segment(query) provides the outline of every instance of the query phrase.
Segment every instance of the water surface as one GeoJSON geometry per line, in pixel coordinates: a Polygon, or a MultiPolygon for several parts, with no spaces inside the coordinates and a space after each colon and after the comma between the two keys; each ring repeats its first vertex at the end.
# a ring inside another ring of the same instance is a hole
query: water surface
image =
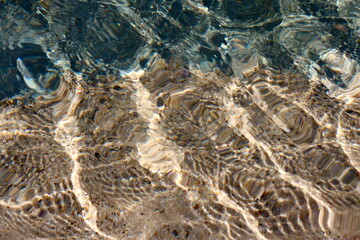
{"type": "Polygon", "coordinates": [[[0,3],[0,226],[0,239],[205,239],[360,239],[360,38],[360,5],[359,1],[287,0],[167,0],[38,0],[4,1],[0,3]]]}

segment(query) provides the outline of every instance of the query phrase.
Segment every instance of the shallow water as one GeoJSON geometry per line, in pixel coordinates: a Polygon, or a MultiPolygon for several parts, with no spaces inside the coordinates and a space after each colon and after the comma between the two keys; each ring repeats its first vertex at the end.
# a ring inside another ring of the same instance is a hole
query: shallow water
{"type": "Polygon", "coordinates": [[[360,231],[360,9],[358,1],[222,0],[101,0],[35,0],[3,1],[0,7],[0,239],[207,239],[360,239],[360,231]]]}

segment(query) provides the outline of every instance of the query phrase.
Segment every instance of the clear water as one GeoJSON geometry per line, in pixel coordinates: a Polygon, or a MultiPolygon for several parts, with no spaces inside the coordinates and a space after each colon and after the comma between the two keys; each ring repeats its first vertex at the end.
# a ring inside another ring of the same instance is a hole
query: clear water
{"type": "Polygon", "coordinates": [[[168,0],[21,0],[17,1],[1,0],[0,8],[0,239],[294,239],[360,239],[360,233],[360,8],[360,1],[284,0],[168,0]]]}

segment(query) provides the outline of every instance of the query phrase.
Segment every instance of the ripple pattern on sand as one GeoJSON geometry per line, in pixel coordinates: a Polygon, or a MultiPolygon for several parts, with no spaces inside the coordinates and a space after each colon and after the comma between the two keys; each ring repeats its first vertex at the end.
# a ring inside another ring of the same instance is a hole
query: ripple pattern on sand
{"type": "Polygon", "coordinates": [[[0,4],[0,66],[0,227],[0,239],[205,239],[358,239],[360,235],[360,139],[360,75],[358,34],[360,27],[358,7],[348,1],[290,1],[277,0],[255,1],[225,0],[162,1],[118,0],[84,1],[35,0],[28,3],[24,1],[7,1],[0,4]]]}

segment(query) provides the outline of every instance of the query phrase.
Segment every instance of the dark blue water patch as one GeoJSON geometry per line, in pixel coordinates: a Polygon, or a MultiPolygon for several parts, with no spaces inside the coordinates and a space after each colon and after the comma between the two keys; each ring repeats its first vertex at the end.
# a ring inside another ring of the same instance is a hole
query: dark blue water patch
{"type": "Polygon", "coordinates": [[[208,61],[212,61],[214,59],[221,59],[221,53],[220,55],[219,51],[210,49],[205,47],[200,47],[199,49],[199,53],[204,56],[205,56],[208,61]]]}
{"type": "Polygon", "coordinates": [[[219,3],[219,1],[217,0],[203,0],[203,5],[209,8],[216,9],[220,6],[219,3]]]}
{"type": "Polygon", "coordinates": [[[277,70],[283,70],[285,69],[290,70],[294,68],[295,67],[291,56],[286,49],[279,44],[274,41],[270,39],[264,41],[259,44],[259,49],[261,53],[265,56],[268,61],[270,67],[277,70]]]}
{"type": "MultiPolygon", "coordinates": [[[[260,26],[268,22],[273,22],[275,19],[277,24],[279,24],[279,17],[281,17],[280,6],[277,0],[246,0],[242,1],[226,0],[222,0],[220,6],[216,5],[216,1],[212,1],[209,7],[211,10],[227,17],[235,23],[233,24],[238,24],[239,26],[247,28],[255,26],[260,26]]],[[[206,4],[209,5],[209,3],[206,4]]]]}
{"type": "Polygon", "coordinates": [[[353,35],[353,37],[351,37],[349,43],[350,41],[349,47],[346,48],[346,52],[347,52],[351,55],[355,57],[353,58],[359,62],[360,62],[360,39],[357,35],[353,35]]]}
{"type": "MultiPolygon", "coordinates": [[[[326,19],[326,21],[331,25],[329,33],[334,37],[333,41],[337,43],[338,46],[345,44],[348,44],[348,40],[350,37],[351,33],[351,29],[348,25],[347,21],[343,19],[339,18],[333,19],[326,19]]],[[[324,22],[324,19],[320,19],[320,21],[324,22]]]]}
{"type": "Polygon", "coordinates": [[[160,40],[157,44],[160,45],[170,45],[176,48],[176,46],[183,42],[194,34],[204,34],[209,27],[209,24],[204,22],[208,19],[208,16],[189,6],[186,1],[175,0],[163,1],[156,0],[142,1],[135,1],[130,1],[131,7],[149,27],[153,30],[160,40]]]}
{"type": "Polygon", "coordinates": [[[226,44],[225,37],[225,35],[221,33],[217,32],[215,32],[211,37],[210,36],[209,43],[216,47],[220,47],[222,43],[223,44],[226,44]]]}
{"type": "Polygon", "coordinates": [[[317,63],[321,68],[322,72],[321,74],[325,75],[330,81],[342,88],[346,88],[346,84],[338,77],[336,73],[331,70],[323,60],[319,60],[317,63]]]}
{"type": "Polygon", "coordinates": [[[178,27],[174,25],[168,20],[161,16],[157,14],[154,17],[154,29],[160,38],[165,41],[169,43],[173,43],[179,42],[179,38],[180,40],[184,34],[185,34],[183,30],[178,27]]]}
{"type": "Polygon", "coordinates": [[[124,19],[120,15],[106,13],[106,15],[101,15],[96,18],[100,24],[99,28],[95,29],[87,29],[84,44],[84,46],[95,59],[102,59],[106,63],[113,63],[114,60],[119,60],[124,61],[132,58],[137,50],[144,45],[144,41],[139,33],[124,19]],[[111,35],[107,33],[106,31],[111,31],[111,35]]]}
{"type": "MultiPolygon", "coordinates": [[[[151,41],[153,50],[159,53],[162,57],[167,58],[174,54],[182,54],[182,50],[189,48],[184,54],[199,56],[198,61],[210,61],[225,69],[229,63],[225,57],[221,55],[218,48],[225,43],[225,33],[232,31],[239,33],[243,31],[252,31],[259,36],[263,33],[268,34],[281,24],[280,0],[247,0],[243,1],[235,0],[202,0],[203,5],[209,8],[209,14],[203,14],[197,9],[186,1],[180,0],[127,0],[123,9],[129,8],[135,12],[128,12],[128,17],[134,13],[152,30],[155,36],[151,41]],[[231,21],[224,23],[224,17],[231,21]],[[213,35],[208,33],[214,31],[213,35]]],[[[104,2],[95,0],[81,1],[71,1],[53,0],[46,16],[51,26],[46,28],[60,39],[57,44],[66,56],[72,69],[77,72],[87,71],[99,62],[108,64],[118,68],[126,69],[130,65],[138,63],[141,67],[146,66],[145,60],[139,62],[136,55],[138,50],[146,46],[149,40],[138,32],[140,27],[135,23],[130,24],[118,7],[104,2]],[[88,62],[95,62],[89,68],[88,62]]],[[[358,52],[358,42],[354,37],[350,43],[349,29],[345,20],[333,16],[338,15],[336,7],[328,2],[321,0],[314,0],[308,1],[300,0],[300,4],[304,13],[321,15],[317,22],[328,26],[329,32],[334,37],[329,40],[330,46],[354,53],[358,52]],[[330,13],[330,17],[325,15],[330,13]]],[[[275,41],[269,40],[260,50],[269,60],[271,67],[280,69],[289,68],[293,65],[292,59],[285,49],[281,48],[275,41]]],[[[41,5],[47,5],[36,0],[30,0],[33,9],[41,5]]],[[[47,25],[47,20],[39,14],[39,21],[47,25]]],[[[310,53],[309,57],[315,61],[319,60],[317,55],[310,53]]],[[[310,29],[310,35],[315,32],[310,29]]],[[[192,56],[186,56],[191,60],[192,56]]],[[[17,3],[25,2],[21,0],[17,3]]]]}
{"type": "Polygon", "coordinates": [[[197,25],[202,19],[202,16],[199,14],[193,11],[185,9],[185,10],[182,11],[177,18],[178,22],[185,27],[189,27],[197,25]]]}
{"type": "Polygon", "coordinates": [[[7,48],[1,48],[0,51],[0,99],[10,98],[21,93],[21,91],[27,88],[21,76],[21,75],[16,66],[16,62],[17,56],[14,51],[7,48]]]}
{"type": "Polygon", "coordinates": [[[0,1],[0,10],[2,10],[2,8],[8,4],[12,4],[20,7],[27,12],[30,13],[33,11],[33,4],[37,2],[37,0],[4,0],[0,1]]]}
{"type": "Polygon", "coordinates": [[[130,7],[137,10],[138,11],[152,11],[157,10],[157,7],[161,5],[158,4],[167,5],[169,1],[159,0],[129,0],[128,2],[130,7]]]}
{"type": "Polygon", "coordinates": [[[158,51],[162,58],[167,59],[169,59],[172,55],[172,54],[169,48],[165,47],[166,48],[162,48],[160,49],[162,50],[158,51]]]}
{"type": "Polygon", "coordinates": [[[174,1],[171,6],[171,7],[168,12],[169,16],[170,16],[175,19],[177,19],[181,13],[183,9],[182,3],[179,1],[174,1]]]}
{"type": "Polygon", "coordinates": [[[72,69],[76,71],[80,71],[87,67],[83,64],[86,60],[90,60],[94,62],[99,61],[119,67],[126,68],[130,65],[130,62],[134,60],[136,56],[136,52],[139,48],[143,47],[145,42],[143,38],[132,25],[118,13],[117,9],[106,5],[100,6],[91,18],[81,15],[77,15],[71,22],[66,33],[66,41],[61,41],[61,46],[64,52],[68,57],[70,61],[72,69]]]}
{"type": "Polygon", "coordinates": [[[333,5],[330,1],[318,0],[299,0],[300,6],[306,15],[320,17],[338,17],[339,15],[337,6],[333,5]]]}

